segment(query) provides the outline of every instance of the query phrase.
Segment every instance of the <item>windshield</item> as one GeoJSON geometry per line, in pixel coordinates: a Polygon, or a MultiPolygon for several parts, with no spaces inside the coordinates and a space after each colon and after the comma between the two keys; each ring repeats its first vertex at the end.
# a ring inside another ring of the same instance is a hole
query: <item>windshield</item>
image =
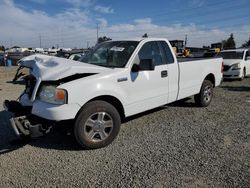
{"type": "Polygon", "coordinates": [[[222,52],[218,54],[218,56],[223,58],[224,59],[243,59],[243,52],[229,51],[231,52],[222,52]]]}
{"type": "Polygon", "coordinates": [[[113,41],[109,42],[105,42],[98,45],[92,50],[79,60],[79,61],[91,64],[107,67],[118,67],[120,68],[125,67],[126,64],[132,54],[139,43],[140,42],[134,41],[113,41]]]}

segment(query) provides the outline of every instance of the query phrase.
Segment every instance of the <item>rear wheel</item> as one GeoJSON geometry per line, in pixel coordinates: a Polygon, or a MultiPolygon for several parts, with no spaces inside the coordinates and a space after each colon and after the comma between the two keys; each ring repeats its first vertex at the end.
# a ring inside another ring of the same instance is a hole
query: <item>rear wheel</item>
{"type": "Polygon", "coordinates": [[[195,101],[196,104],[201,107],[206,107],[211,103],[213,95],[213,84],[208,80],[204,80],[202,85],[201,88],[200,93],[195,95],[194,97],[195,101]]]}
{"type": "Polygon", "coordinates": [[[115,107],[108,103],[104,101],[92,101],[85,105],[79,114],[76,120],[74,131],[75,137],[78,143],[83,147],[89,149],[94,149],[104,147],[111,143],[115,138],[119,132],[121,123],[120,116],[118,112],[115,107]]]}

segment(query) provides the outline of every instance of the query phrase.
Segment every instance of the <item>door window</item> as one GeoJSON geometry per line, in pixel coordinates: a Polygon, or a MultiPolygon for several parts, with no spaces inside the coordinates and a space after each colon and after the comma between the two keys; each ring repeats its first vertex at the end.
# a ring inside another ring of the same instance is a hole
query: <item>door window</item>
{"type": "Polygon", "coordinates": [[[250,56],[249,51],[246,51],[245,60],[248,60],[250,56]]]}
{"type": "Polygon", "coordinates": [[[157,43],[158,42],[148,42],[144,44],[140,50],[138,54],[139,56],[140,61],[144,59],[152,59],[154,66],[156,66],[164,64],[162,58],[160,51],[160,49],[157,43]]]}
{"type": "Polygon", "coordinates": [[[164,55],[166,59],[166,63],[169,64],[174,63],[174,58],[172,53],[169,47],[165,41],[161,41],[160,43],[164,52],[164,55]]]}

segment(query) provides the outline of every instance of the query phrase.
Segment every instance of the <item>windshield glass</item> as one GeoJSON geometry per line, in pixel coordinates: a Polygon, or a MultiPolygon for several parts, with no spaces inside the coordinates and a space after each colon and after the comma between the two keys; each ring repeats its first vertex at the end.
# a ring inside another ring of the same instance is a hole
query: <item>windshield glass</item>
{"type": "Polygon", "coordinates": [[[217,55],[221,57],[224,59],[243,59],[243,52],[229,51],[231,52],[222,52],[217,55]]]}
{"type": "Polygon", "coordinates": [[[105,42],[98,45],[92,50],[79,60],[82,62],[107,67],[118,67],[120,68],[125,67],[126,64],[132,54],[139,43],[140,42],[134,41],[113,41],[109,42],[105,42]]]}

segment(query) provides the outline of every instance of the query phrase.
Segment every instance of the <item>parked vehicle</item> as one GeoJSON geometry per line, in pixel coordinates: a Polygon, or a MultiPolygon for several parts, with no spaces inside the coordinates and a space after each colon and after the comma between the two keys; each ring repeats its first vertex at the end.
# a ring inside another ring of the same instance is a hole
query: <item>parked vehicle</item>
{"type": "Polygon", "coordinates": [[[5,65],[4,60],[4,56],[5,56],[4,52],[1,52],[0,50],[0,66],[4,66],[5,65]]]}
{"type": "Polygon", "coordinates": [[[230,50],[225,50],[221,51],[221,53],[217,54],[222,57],[223,57],[224,61],[224,70],[223,77],[227,79],[243,79],[248,75],[250,75],[250,53],[249,49],[234,49],[230,50]]]}
{"type": "Polygon", "coordinates": [[[83,55],[84,57],[84,53],[77,53],[75,54],[71,54],[68,59],[70,59],[76,61],[80,60],[83,55]]]}
{"type": "Polygon", "coordinates": [[[56,56],[59,57],[61,57],[77,61],[89,50],[75,49],[74,50],[68,51],[62,50],[58,51],[56,56]]]}
{"type": "Polygon", "coordinates": [[[202,107],[206,107],[211,103],[213,95],[213,88],[221,83],[223,62],[221,58],[201,60],[182,59],[182,61],[178,61],[175,56],[172,47],[167,39],[143,38],[145,39],[117,41],[110,41],[99,44],[85,56],[81,59],[83,62],[72,61],[72,60],[36,54],[25,58],[20,61],[20,68],[25,67],[32,69],[31,75],[25,77],[27,84],[24,92],[19,99],[20,102],[12,101],[4,101],[5,109],[13,112],[16,115],[10,119],[13,128],[17,135],[29,135],[33,137],[41,136],[50,130],[50,126],[55,122],[66,120],[74,120],[74,132],[76,139],[81,146],[88,148],[98,148],[103,147],[111,143],[115,138],[119,131],[121,122],[127,117],[185,98],[194,95],[195,102],[202,107]]]}
{"type": "Polygon", "coordinates": [[[217,56],[220,51],[220,49],[218,48],[213,48],[215,49],[210,49],[206,52],[203,54],[204,59],[205,58],[209,58],[217,56]]]}
{"type": "Polygon", "coordinates": [[[35,53],[32,52],[26,51],[24,52],[11,52],[5,53],[5,57],[6,59],[10,59],[12,61],[12,65],[17,65],[17,62],[21,59],[27,56],[29,56],[35,53]]]}

